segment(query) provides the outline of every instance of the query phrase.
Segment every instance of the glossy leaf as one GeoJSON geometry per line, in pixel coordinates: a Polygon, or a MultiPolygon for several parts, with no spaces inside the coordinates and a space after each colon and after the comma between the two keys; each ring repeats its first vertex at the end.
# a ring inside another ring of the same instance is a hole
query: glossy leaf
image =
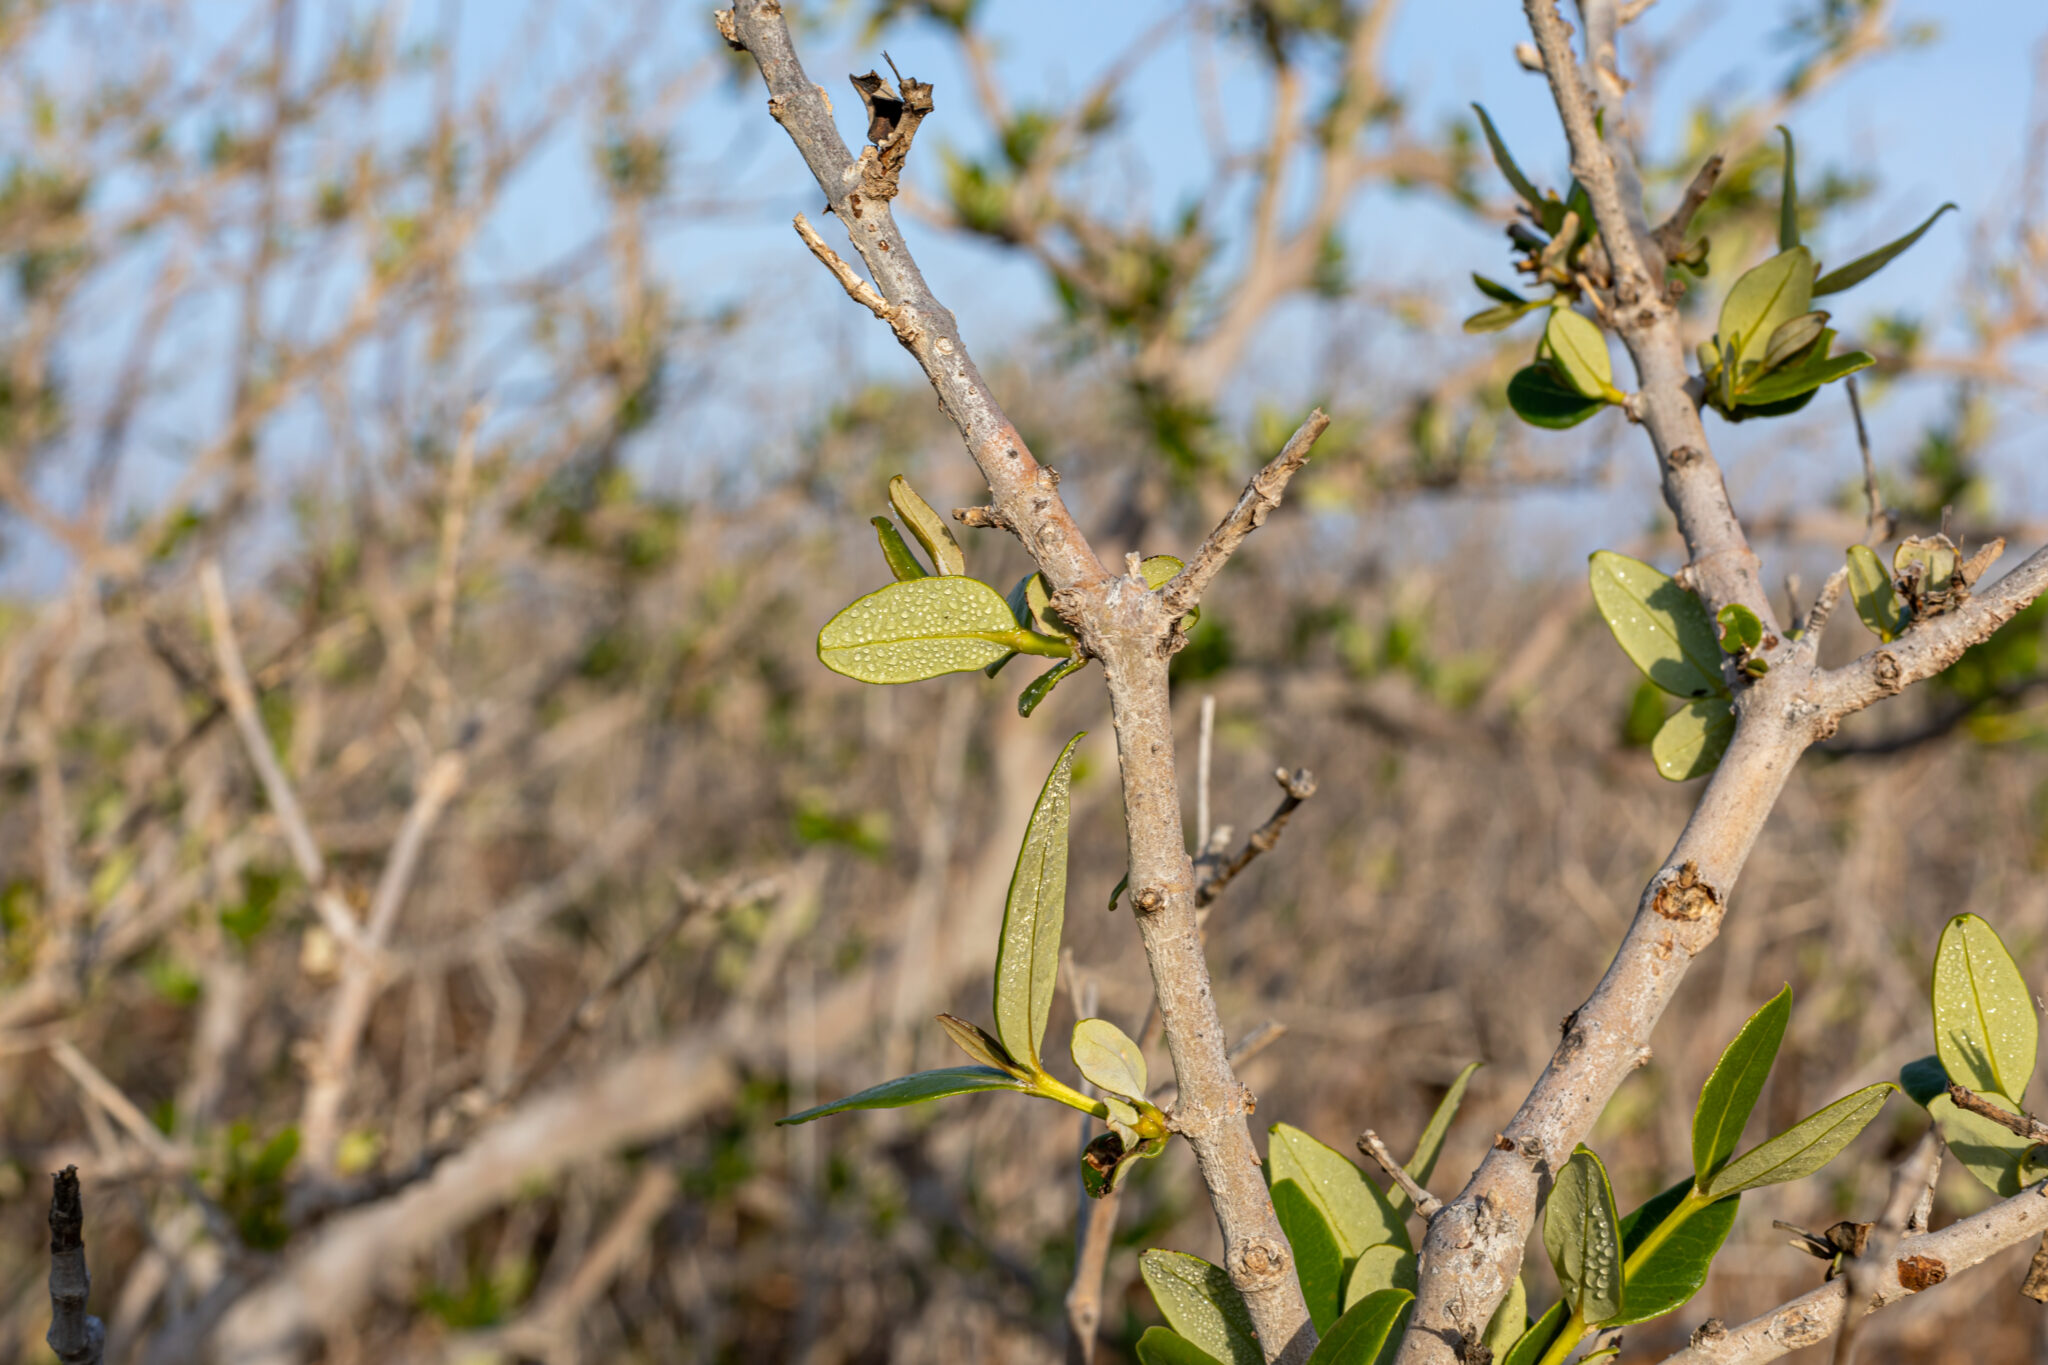
{"type": "Polygon", "coordinates": [[[1328,1329],[1318,1328],[1324,1335],[1309,1358],[1309,1365],[1374,1365],[1384,1347],[1400,1328],[1405,1315],[1410,1311],[1414,1296],[1411,1292],[1399,1289],[1387,1289],[1376,1292],[1351,1307],[1328,1329]]]}
{"type": "Polygon", "coordinates": [[[984,667],[1013,652],[1020,632],[1005,600],[987,585],[965,577],[928,577],[892,583],[855,601],[827,622],[818,636],[818,658],[832,671],[869,683],[906,683],[984,667]]]}
{"type": "Polygon", "coordinates": [[[891,478],[889,489],[891,503],[908,528],[924,547],[939,575],[952,576],[965,574],[964,554],[946,522],[911,486],[902,475],[891,478]]]}
{"type": "MultiPolygon", "coordinates": [[[[1738,393],[1735,400],[1743,407],[1760,409],[1782,404],[1811,393],[1824,385],[1869,367],[1875,363],[1874,357],[1863,351],[1851,351],[1829,356],[1825,344],[1816,342],[1810,358],[1805,362],[1782,367],[1767,374],[1738,393]]],[[[1832,339],[1832,332],[1822,331],[1823,342],[1832,339]]]]}
{"type": "Polygon", "coordinates": [[[1028,1071],[1012,1058],[997,1039],[975,1024],[953,1015],[942,1013],[935,1017],[953,1042],[971,1057],[986,1066],[1020,1076],[1028,1075],[1028,1071]]]}
{"type": "Polygon", "coordinates": [[[1724,1051],[1702,1090],[1693,1121],[1692,1148],[1695,1175],[1704,1182],[1733,1155],[1782,1044],[1792,1005],[1792,992],[1789,984],[1748,1019],[1724,1051]]]}
{"type": "Polygon", "coordinates": [[[1002,1071],[987,1067],[958,1067],[918,1073],[883,1083],[848,1097],[777,1120],[778,1125],[799,1124],[846,1111],[894,1108],[960,1095],[992,1090],[1031,1091],[1030,1085],[1002,1071]]]}
{"type": "Polygon", "coordinates": [[[1089,1018],[1076,1022],[1071,1043],[1071,1054],[1077,1068],[1087,1080],[1102,1090],[1135,1101],[1143,1100],[1147,1092],[1147,1066],[1141,1050],[1122,1030],[1106,1019],[1089,1018]]]}
{"type": "Polygon", "coordinates": [[[1291,1179],[1277,1182],[1271,1189],[1273,1207],[1294,1257],[1296,1276],[1318,1334],[1327,1333],[1342,1313],[1345,1261],[1329,1225],[1298,1183],[1291,1179]]]}
{"type": "Polygon", "coordinates": [[[1538,361],[1517,371],[1507,385],[1506,396],[1511,408],[1525,422],[1545,429],[1565,429],[1578,425],[1607,406],[1605,399],[1589,399],[1577,391],[1547,362],[1538,361]]]}
{"type": "Polygon", "coordinates": [[[1722,307],[1718,326],[1726,365],[1731,369],[1738,388],[1747,377],[1743,367],[1762,359],[1769,338],[1781,325],[1810,311],[1815,269],[1811,254],[1803,247],[1795,247],[1766,260],[1737,279],[1722,307]]]}
{"type": "Polygon", "coordinates": [[[1870,277],[1918,241],[1944,213],[1958,207],[1952,202],[1943,204],[1913,231],[1894,241],[1821,276],[1814,284],[1812,294],[1817,297],[1835,293],[1848,289],[1870,277]]]}
{"type": "Polygon", "coordinates": [[[1730,704],[1724,697],[1710,697],[1689,703],[1668,717],[1652,739],[1651,752],[1659,773],[1668,780],[1681,781],[1707,775],[1716,768],[1734,734],[1735,718],[1730,704]]]}
{"type": "Polygon", "coordinates": [[[1941,937],[1935,957],[1931,993],[1936,1052],[1950,1078],[1974,1091],[1995,1093],[2022,1103],[2036,1063],[2038,1021],[2032,996],[2018,968],[1994,930],[1980,917],[1965,913],[1950,920],[1941,937]]]}
{"type": "Polygon", "coordinates": [[[1135,1351],[1141,1365],[1222,1365],[1215,1358],[1168,1328],[1154,1326],[1147,1329],[1136,1344],[1135,1351]]]}
{"type": "Polygon", "coordinates": [[[1711,1265],[1735,1223],[1740,1196],[1732,1196],[1702,1206],[1687,1202],[1694,1181],[1682,1180],[1621,1219],[1625,1277],[1625,1310],[1604,1326],[1623,1326],[1646,1321],[1676,1310],[1690,1300],[1703,1285],[1711,1265]]]}
{"type": "Polygon", "coordinates": [[[1572,388],[1587,398],[1610,399],[1614,394],[1611,359],[1605,337],[1596,323],[1567,307],[1553,309],[1545,331],[1552,359],[1572,388]]]}
{"type": "Polygon", "coordinates": [[[1012,1056],[1035,1069],[1041,1069],[1040,1049],[1055,991],[1065,901],[1070,811],[1069,787],[1074,754],[1085,732],[1075,735],[1062,750],[1044,784],[1029,821],[1009,888],[995,971],[994,1010],[997,1037],[1012,1056]]]}
{"type": "Polygon", "coordinates": [[[1141,1273],[1168,1325],[1184,1339],[1224,1365],[1265,1365],[1253,1326],[1242,1299],[1222,1269],[1188,1254],[1155,1249],[1145,1252],[1140,1259],[1141,1273]]]}
{"type": "Polygon", "coordinates": [[[1416,1254],[1400,1245],[1383,1244],[1365,1249],[1350,1266],[1346,1276],[1343,1305],[1346,1311],[1371,1294],[1392,1288],[1413,1291],[1418,1287],[1416,1254]]]}
{"type": "Polygon", "coordinates": [[[1470,275],[1475,285],[1483,294],[1499,303],[1520,305],[1531,302],[1508,286],[1476,273],[1470,275]]]}
{"type": "MultiPolygon", "coordinates": [[[[1483,1063],[1471,1062],[1459,1073],[1436,1108],[1404,1169],[1418,1184],[1427,1185],[1439,1157],[1450,1126],[1461,1104],[1472,1076],[1483,1063]]],[[[1390,1204],[1400,1216],[1406,1217],[1412,1202],[1404,1191],[1397,1186],[1386,1192],[1390,1204]]]]}
{"type": "Polygon", "coordinates": [[[1716,626],[1699,598],[1650,565],[1610,551],[1599,551],[1590,556],[1589,579],[1594,600],[1619,645],[1649,680],[1667,692],[1688,699],[1710,697],[1727,691],[1720,672],[1721,651],[1716,626]]]}
{"type": "Polygon", "coordinates": [[[1582,1144],[1557,1175],[1544,1213],[1543,1242],[1567,1301],[1583,1323],[1599,1324],[1622,1313],[1623,1278],[1619,1222],[1606,1172],[1597,1157],[1582,1144]]]}
{"type": "Polygon", "coordinates": [[[1346,1157],[1301,1130],[1285,1124],[1275,1124],[1270,1131],[1267,1171],[1271,1183],[1292,1179],[1301,1186],[1329,1224],[1346,1259],[1355,1258],[1368,1247],[1391,1243],[1405,1250],[1412,1249],[1404,1223],[1379,1187],[1346,1157]]]}
{"type": "Polygon", "coordinates": [[[1058,661],[1052,668],[1033,679],[1020,693],[1017,704],[1020,717],[1029,718],[1041,702],[1065,679],[1086,667],[1090,660],[1085,655],[1058,661]]]}
{"type": "Polygon", "coordinates": [[[1730,604],[1723,607],[1716,617],[1720,630],[1720,644],[1725,653],[1736,654],[1755,648],[1761,643],[1763,631],[1760,620],[1751,609],[1740,604],[1730,604]]]}
{"type": "Polygon", "coordinates": [[[1826,311],[1812,311],[1794,318],[1783,324],[1768,338],[1763,360],[1764,367],[1768,370],[1781,366],[1812,346],[1828,330],[1826,326],[1830,316],[1826,311]]]}
{"type": "Polygon", "coordinates": [[[1538,1365],[1566,1326],[1569,1316],[1569,1306],[1561,1300],[1554,1304],[1529,1327],[1501,1361],[1499,1365],[1538,1365]]]}
{"type": "Polygon", "coordinates": [[[1533,208],[1540,209],[1544,202],[1543,197],[1517,165],[1483,106],[1476,103],[1472,107],[1477,112],[1485,138],[1498,168],[1518,195],[1533,208]]]}
{"type": "Polygon", "coordinates": [[[1818,1170],[1839,1153],[1876,1117],[1890,1094],[1898,1088],[1893,1082],[1878,1082],[1840,1099],[1730,1162],[1703,1185],[1703,1193],[1717,1199],[1751,1189],[1797,1180],[1818,1170]]]}
{"type": "Polygon", "coordinates": [[[880,546],[893,578],[897,581],[906,581],[930,576],[905,542],[890,519],[883,516],[871,517],[871,523],[876,529],[880,546]]]}
{"type": "Polygon", "coordinates": [[[1518,1274],[1512,1284],[1508,1295],[1496,1309],[1482,1337],[1482,1343],[1492,1351],[1495,1360],[1503,1359],[1528,1328],[1527,1291],[1523,1277],[1518,1274]]]}
{"type": "Polygon", "coordinates": [[[1797,211],[1797,199],[1794,144],[1792,135],[1786,127],[1780,124],[1777,128],[1784,140],[1784,166],[1781,187],[1781,199],[1779,219],[1779,243],[1781,251],[1787,251],[1800,245],[1797,211]]]}
{"type": "Polygon", "coordinates": [[[1897,595],[1892,579],[1870,547],[1858,543],[1847,550],[1848,590],[1858,615],[1867,628],[1885,643],[1895,639],[1907,625],[1907,614],[1897,595]]]}

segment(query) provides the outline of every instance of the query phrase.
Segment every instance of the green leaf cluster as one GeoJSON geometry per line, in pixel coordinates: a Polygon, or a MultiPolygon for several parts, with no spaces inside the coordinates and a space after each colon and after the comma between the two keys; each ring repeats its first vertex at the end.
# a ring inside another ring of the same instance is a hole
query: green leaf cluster
{"type": "Polygon", "coordinates": [[[1650,742],[1658,773],[1674,782],[1704,775],[1715,769],[1734,731],[1732,693],[1722,674],[1723,632],[1732,621],[1737,640],[1747,637],[1752,622],[1760,644],[1762,627],[1746,609],[1718,626],[1696,595],[1648,564],[1607,550],[1592,554],[1588,575],[1595,603],[1620,647],[1653,685],[1687,702],[1665,719],[1650,742]]]}
{"type": "Polygon", "coordinates": [[[1028,823],[1009,888],[998,948],[993,991],[994,1033],[947,1013],[937,1017],[950,1039],[978,1065],[939,1069],[902,1077],[778,1120],[780,1124],[798,1124],[852,1110],[894,1108],[983,1091],[1010,1090],[1053,1100],[1105,1120],[1111,1129],[1084,1160],[1084,1178],[1092,1194],[1107,1194],[1129,1162],[1158,1155],[1169,1141],[1164,1116],[1147,1098],[1146,1064],[1138,1046],[1106,1019],[1083,1019],[1076,1024],[1069,1053],[1083,1077],[1104,1093],[1094,1098],[1048,1073],[1040,1054],[1056,988],[1066,893],[1073,761],[1084,731],[1068,741],[1046,779],[1028,823]]]}
{"type": "Polygon", "coordinates": [[[1638,1324],[1674,1311],[1695,1296],[1734,1223],[1740,1196],[1747,1191],[1804,1177],[1826,1165],[1874,1118],[1894,1086],[1885,1081],[1850,1094],[1737,1157],[1735,1153],[1783,1040],[1793,1000],[1788,986],[1752,1016],[1729,1044],[1701,1091],[1693,1120],[1693,1173],[1626,1215],[1617,1218],[1610,1181],[1599,1157],[1582,1145],[1558,1173],[1544,1216],[1544,1244],[1564,1295],[1500,1357],[1514,1365],[1555,1365],[1567,1358],[1590,1331],[1638,1324]]]}
{"type": "Polygon", "coordinates": [[[1954,1156],[1981,1183],[2002,1197],[2011,1197],[2040,1176],[2034,1144],[1993,1121],[1957,1106],[1946,1091],[1950,1081],[2017,1115],[2037,1064],[2038,1024],[2034,1000],[2016,963],[1990,924],[1972,914],[1960,914],[1950,920],[1938,941],[1930,987],[1935,1053],[1903,1068],[1900,1081],[1910,1096],[1927,1108],[1954,1156]]]}

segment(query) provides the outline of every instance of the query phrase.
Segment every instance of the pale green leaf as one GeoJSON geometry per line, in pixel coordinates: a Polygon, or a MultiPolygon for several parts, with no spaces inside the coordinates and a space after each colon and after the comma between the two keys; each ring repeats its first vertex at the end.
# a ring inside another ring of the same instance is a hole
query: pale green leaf
{"type": "Polygon", "coordinates": [[[1781,187],[1781,199],[1779,219],[1779,242],[1781,251],[1787,251],[1800,245],[1798,222],[1794,143],[1790,130],[1779,124],[1777,128],[1784,140],[1784,166],[1781,187]]]}
{"type": "Polygon", "coordinates": [[[1599,551],[1590,556],[1589,579],[1594,600],[1619,645],[1645,676],[1665,691],[1689,699],[1726,694],[1720,668],[1721,649],[1714,621],[1696,595],[1678,586],[1673,580],[1646,563],[1609,551],[1599,551]]]}
{"type": "Polygon", "coordinates": [[[1301,1130],[1286,1124],[1275,1124],[1270,1131],[1267,1173],[1269,1184],[1290,1178],[1300,1184],[1330,1225],[1347,1260],[1356,1257],[1368,1247],[1390,1243],[1407,1250],[1411,1245],[1403,1222],[1380,1189],[1351,1160],[1301,1130]]]}
{"type": "Polygon", "coordinates": [[[1879,1082],[1838,1100],[1722,1167],[1711,1179],[1699,1187],[1705,1196],[1716,1199],[1758,1187],[1789,1182],[1817,1171],[1841,1151],[1876,1117],[1890,1094],[1898,1088],[1893,1082],[1879,1082]]]}
{"type": "Polygon", "coordinates": [[[1296,1278],[1317,1333],[1327,1333],[1340,1316],[1345,1273],[1344,1258],[1327,1223],[1297,1182],[1283,1179],[1271,1187],[1273,1209],[1293,1255],[1296,1278]]]}
{"type": "Polygon", "coordinates": [[[1761,621],[1751,609],[1740,604],[1732,603],[1723,607],[1716,617],[1721,630],[1721,644],[1724,651],[1733,654],[1756,648],[1761,642],[1763,633],[1761,621]]]}
{"type": "Polygon", "coordinates": [[[889,490],[891,503],[912,533],[921,542],[941,577],[965,574],[964,554],[946,522],[911,486],[903,476],[899,475],[891,479],[889,490]]]}
{"type": "Polygon", "coordinates": [[[1508,1295],[1496,1309],[1482,1337],[1482,1343],[1492,1351],[1494,1360],[1502,1360],[1528,1328],[1528,1302],[1526,1286],[1523,1277],[1517,1274],[1508,1295]]]}
{"type": "Polygon", "coordinates": [[[1084,732],[1073,737],[1063,749],[1046,780],[1029,820],[1009,889],[995,972],[994,996],[995,1034],[1010,1054],[1035,1069],[1041,1069],[1040,1049],[1054,996],[1066,890],[1070,809],[1069,787],[1074,756],[1084,732]]]}
{"type": "Polygon", "coordinates": [[[1668,780],[1681,781],[1707,775],[1716,768],[1734,733],[1735,719],[1731,705],[1725,697],[1709,697],[1683,706],[1666,719],[1652,740],[1651,751],[1659,773],[1668,780]]]}
{"type": "Polygon", "coordinates": [[[989,1067],[1022,1077],[1028,1074],[1008,1053],[997,1039],[975,1024],[950,1014],[941,1013],[936,1018],[952,1041],[972,1058],[989,1067]]]}
{"type": "MultiPolygon", "coordinates": [[[[1863,351],[1851,351],[1828,356],[1826,346],[1817,344],[1806,361],[1774,370],[1741,389],[1736,395],[1736,403],[1745,408],[1765,408],[1779,405],[1808,394],[1824,385],[1869,367],[1875,363],[1874,357],[1863,351]]],[[[1823,339],[1832,339],[1832,333],[1823,330],[1823,339]]]]}
{"type": "Polygon", "coordinates": [[[1407,1290],[1387,1289],[1376,1292],[1349,1308],[1326,1332],[1309,1358],[1309,1365],[1374,1365],[1386,1343],[1396,1334],[1413,1301],[1414,1295],[1407,1290]]]}
{"type": "Polygon", "coordinates": [[[1553,309],[1545,331],[1553,360],[1573,388],[1586,398],[1610,398],[1614,393],[1611,359],[1606,340],[1598,325],[1569,307],[1553,309]]]}
{"type": "Polygon", "coordinates": [[[871,523],[876,529],[880,546],[893,578],[897,581],[906,581],[930,576],[910,550],[891,520],[882,516],[871,517],[871,523]]]}
{"type": "Polygon", "coordinates": [[[1086,1079],[1102,1090],[1135,1101],[1144,1099],[1147,1092],[1147,1066],[1139,1046],[1107,1019],[1089,1018],[1076,1022],[1071,1043],[1071,1054],[1077,1068],[1086,1079]]]}
{"type": "Polygon", "coordinates": [[[1356,1259],[1346,1273],[1344,1309],[1348,1311],[1367,1296],[1390,1288],[1414,1291],[1417,1287],[1417,1257],[1413,1251],[1394,1244],[1383,1244],[1366,1248],[1356,1259]]]}
{"type": "Polygon", "coordinates": [[[1792,992],[1789,984],[1751,1016],[1724,1051],[1702,1090],[1694,1116],[1692,1146],[1696,1179],[1703,1183],[1733,1154],[1779,1051],[1792,1008],[1792,992]]]}
{"type": "Polygon", "coordinates": [[[985,667],[1010,653],[1021,633],[1004,598],[978,580],[955,576],[922,578],[892,583],[855,601],[827,622],[818,636],[818,656],[827,668],[846,676],[869,683],[906,683],[985,667]]]}
{"type": "Polygon", "coordinates": [[[1848,586],[1852,601],[1861,620],[1881,641],[1888,642],[1896,638],[1906,625],[1906,612],[1898,597],[1891,577],[1870,547],[1858,543],[1847,550],[1848,586]]]}
{"type": "Polygon", "coordinates": [[[1188,1254],[1155,1249],[1145,1252],[1140,1259],[1141,1273],[1167,1323],[1177,1334],[1224,1365],[1265,1365],[1252,1323],[1240,1295],[1222,1269],[1188,1254]]]}
{"type": "Polygon", "coordinates": [[[1543,1242],[1567,1301],[1585,1324],[1596,1325],[1622,1312],[1623,1270],[1618,1217],[1605,1169],[1593,1152],[1581,1145],[1557,1176],[1544,1213],[1543,1242]]]}
{"type": "MultiPolygon", "coordinates": [[[[2023,1188],[2022,1162],[2036,1144],[1989,1119],[1959,1107],[1944,1091],[1925,1105],[1948,1146],[1949,1152],[1974,1178],[2001,1198],[2010,1198],[2023,1188]]],[[[2006,1097],[1993,1093],[1977,1092],[2002,1108],[2017,1112],[2019,1107],[2006,1097]]]]}
{"type": "Polygon", "coordinates": [[[1965,913],[1952,918],[1941,936],[1933,968],[1931,994],[1936,1051],[1950,1079],[1976,1092],[1994,1092],[2022,1103],[2036,1063],[2038,1021],[2032,996],[2018,968],[1994,930],[1980,917],[1965,913]]]}
{"type": "Polygon", "coordinates": [[[1485,109],[1476,103],[1472,106],[1478,114],[1484,135],[1497,166],[1519,196],[1533,208],[1541,208],[1544,202],[1543,197],[1513,159],[1485,109]]]}
{"type": "Polygon", "coordinates": [[[993,1090],[1009,1090],[1030,1093],[1032,1086],[1002,1071],[985,1067],[959,1067],[918,1073],[883,1083],[848,1097],[777,1120],[778,1125],[800,1124],[819,1118],[852,1110],[895,1108],[958,1095],[993,1090]]]}
{"type": "Polygon", "coordinates": [[[1222,1365],[1216,1359],[1170,1329],[1154,1326],[1147,1329],[1136,1344],[1135,1351],[1141,1365],[1222,1365]]]}
{"type": "Polygon", "coordinates": [[[1812,255],[1803,247],[1793,247],[1751,269],[1737,280],[1722,307],[1718,332],[1739,386],[1746,377],[1742,367],[1762,359],[1769,338],[1781,325],[1810,311],[1815,269],[1812,255]]]}
{"type": "Polygon", "coordinates": [[[1768,370],[1778,367],[1809,347],[1825,333],[1830,315],[1823,311],[1813,311],[1792,319],[1780,326],[1769,338],[1763,359],[1764,367],[1768,370]]]}

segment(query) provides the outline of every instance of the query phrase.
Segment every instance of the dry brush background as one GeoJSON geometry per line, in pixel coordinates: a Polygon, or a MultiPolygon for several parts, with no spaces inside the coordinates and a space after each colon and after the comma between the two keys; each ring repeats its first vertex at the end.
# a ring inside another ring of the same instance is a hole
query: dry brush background
{"type": "MultiPolygon", "coordinates": [[[[75,1162],[110,1361],[1052,1360],[1077,1198],[1072,1116],[995,1097],[779,1131],[777,1115],[947,1055],[932,1012],[982,1013],[1002,895],[1031,798],[1061,741],[1084,727],[1067,938],[1076,971],[1135,1033],[1147,981],[1127,912],[1103,912],[1124,858],[1101,696],[1085,673],[1025,721],[1012,702],[1025,674],[863,690],[816,666],[817,624],[885,574],[864,522],[904,471],[942,508],[977,502],[954,436],[914,378],[852,385],[749,363],[785,329],[831,335],[844,300],[764,279],[755,312],[700,311],[659,252],[675,223],[751,211],[679,127],[736,86],[704,16],[648,5],[600,20],[539,7],[521,21],[575,42],[459,83],[445,31],[393,9],[53,2],[0,7],[1,247],[12,273],[0,336],[0,479],[15,566],[0,660],[0,1362],[47,1360],[46,1175],[75,1162]],[[566,145],[594,225],[582,248],[527,270],[502,266],[518,177],[566,145]],[[796,415],[750,445],[732,410],[796,415]]],[[[1515,359],[1384,280],[1338,281],[1324,230],[1370,186],[1409,185],[1481,220],[1501,214],[1468,139],[1409,127],[1384,72],[1379,6],[1219,6],[1187,17],[1249,47],[1276,89],[1349,70],[1360,153],[1310,152],[1318,198],[1286,229],[1270,156],[1236,166],[1248,203],[1180,236],[1090,209],[1094,90],[993,154],[921,179],[926,217],[1038,260],[1068,304],[1051,336],[977,340],[998,388],[1109,548],[1185,553],[1281,421],[1204,407],[1230,374],[1257,376],[1260,329],[1287,306],[1325,310],[1316,381],[1339,421],[1292,505],[1221,581],[1179,669],[1182,742],[1215,698],[1214,818],[1246,832],[1272,809],[1274,767],[1313,767],[1320,790],[1210,915],[1207,943],[1227,1027],[1287,1026],[1246,1071],[1260,1108],[1344,1148],[1367,1125],[1405,1144],[1465,1061],[1485,1059],[1441,1169],[1469,1171],[1597,973],[1691,803],[1646,758],[1636,682],[1543,522],[1618,505],[1599,427],[1539,446],[1509,428],[1497,391],[1515,359]],[[1425,379],[1381,373],[1372,355],[1388,338],[1453,359],[1425,379]]],[[[1746,874],[1729,924],[1596,1137],[1628,1202],[1684,1170],[1691,1097],[1739,1021],[1787,980],[1799,1004],[1764,1110],[1776,1127],[1928,1050],[1924,979],[1940,924],[1965,908],[1991,919],[2031,970],[2048,950],[2048,793],[2033,698],[2041,617],[1955,687],[1909,700],[1801,767],[1746,874]]],[[[2038,384],[2026,368],[2048,244],[2023,201],[2009,220],[1981,215],[1956,345],[1871,321],[1885,380],[1953,395],[1927,423],[1879,422],[1877,453],[1909,531],[1954,515],[1972,541],[2026,530],[1983,453],[2038,430],[2038,384]]],[[[1778,1302],[1819,1275],[1769,1224],[1870,1216],[1915,1126],[1899,1101],[1846,1161],[1749,1204],[1706,1291],[1674,1322],[1630,1334],[1639,1351],[1778,1302]]],[[[1761,240],[1776,181],[1760,135],[1837,72],[1898,42],[1899,17],[1880,5],[1824,5],[1784,86],[1713,130],[1735,154],[1714,233],[1732,255],[1761,240]]],[[[1845,410],[1826,395],[1782,441],[1837,472],[1793,481],[1760,464],[1737,494],[1768,559],[1818,577],[1862,527],[1845,410]]],[[[2015,1294],[2022,1256],[1892,1312],[1873,1329],[1901,1361],[2021,1360],[2048,1349],[2042,1309],[2015,1294]]],[[[1133,1262],[1150,1244],[1212,1254],[1215,1229],[1184,1151],[1139,1170],[1110,1265],[1104,1353],[1119,1359],[1151,1316],[1133,1262]]],[[[955,29],[989,122],[1021,129],[964,9],[926,6],[955,29]]],[[[1672,565],[1677,542],[1641,499],[1606,541],[1672,565]]],[[[997,532],[967,534],[970,571],[1007,586],[1025,561],[997,532]]],[[[1247,136],[1303,145],[1299,90],[1247,136]]],[[[1981,1197],[1952,1171],[1937,1221],[1981,1197]]],[[[1816,214],[1855,189],[1815,175],[1816,214]]],[[[815,268],[791,236],[777,269],[815,268]]]]}

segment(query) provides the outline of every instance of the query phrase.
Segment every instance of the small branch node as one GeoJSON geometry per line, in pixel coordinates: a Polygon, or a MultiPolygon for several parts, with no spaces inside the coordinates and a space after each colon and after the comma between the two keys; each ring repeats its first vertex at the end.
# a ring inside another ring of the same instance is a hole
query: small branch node
{"type": "Polygon", "coordinates": [[[1394,1157],[1374,1130],[1366,1129],[1358,1138],[1356,1144],[1361,1153],[1375,1161],[1389,1177],[1406,1193],[1425,1222],[1431,1220],[1443,1206],[1441,1201],[1416,1181],[1394,1157]]]}

